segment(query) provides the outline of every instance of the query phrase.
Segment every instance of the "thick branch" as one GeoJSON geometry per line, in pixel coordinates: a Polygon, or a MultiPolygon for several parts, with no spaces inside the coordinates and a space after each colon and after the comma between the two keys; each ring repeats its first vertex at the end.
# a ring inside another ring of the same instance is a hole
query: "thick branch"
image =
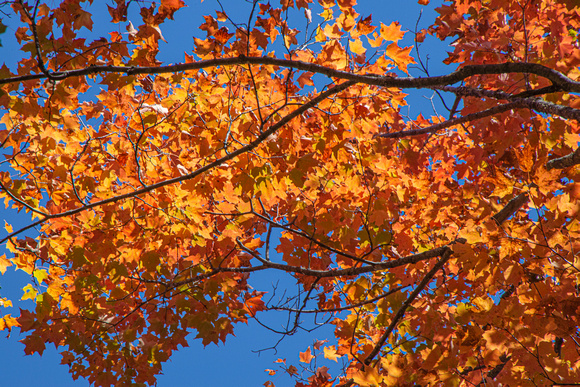
{"type": "Polygon", "coordinates": [[[327,277],[348,276],[354,276],[366,273],[382,271],[393,268],[415,263],[436,257],[443,256],[446,251],[450,251],[449,246],[444,246],[398,259],[384,262],[368,266],[357,267],[353,267],[345,269],[329,270],[315,270],[281,264],[265,261],[262,262],[265,266],[282,270],[284,271],[296,273],[319,278],[327,277]]]}
{"type": "Polygon", "coordinates": [[[441,123],[432,125],[424,128],[414,130],[402,131],[391,133],[385,133],[377,135],[375,137],[386,138],[401,138],[426,134],[433,133],[446,128],[475,120],[497,114],[524,106],[518,102],[512,102],[507,104],[501,105],[475,113],[472,113],[462,117],[451,119],[441,123]]]}
{"type": "MultiPolygon", "coordinates": [[[[508,202],[499,212],[491,217],[500,225],[504,222],[529,201],[529,194],[525,192],[519,194],[508,202]]],[[[545,166],[547,170],[556,169],[563,169],[575,165],[580,164],[580,148],[577,148],[575,151],[565,156],[548,161],[545,166]]]]}
{"type": "Polygon", "coordinates": [[[491,98],[501,100],[508,100],[512,101],[518,98],[529,98],[535,96],[556,92],[559,90],[557,86],[552,85],[544,88],[519,93],[515,95],[499,90],[492,90],[462,86],[457,87],[453,86],[439,86],[432,88],[435,90],[450,92],[458,96],[467,96],[479,98],[491,98]]]}
{"type": "MultiPolygon", "coordinates": [[[[159,74],[198,70],[212,67],[250,64],[257,65],[269,65],[289,68],[326,75],[330,77],[383,87],[404,88],[426,88],[453,84],[475,75],[515,73],[535,74],[548,79],[561,91],[580,92],[580,82],[576,82],[557,71],[539,64],[529,63],[509,63],[465,66],[452,73],[447,75],[428,77],[393,77],[376,74],[356,74],[330,68],[316,64],[292,60],[267,57],[249,57],[241,55],[236,57],[205,60],[192,63],[185,63],[163,66],[139,67],[103,65],[61,72],[50,72],[50,78],[54,80],[62,80],[70,77],[92,75],[102,73],[117,73],[130,75],[149,74],[159,74]]],[[[11,77],[0,80],[0,84],[17,83],[29,80],[49,78],[47,74],[31,74],[31,75],[11,77]]]]}
{"type": "Polygon", "coordinates": [[[546,163],[546,170],[557,169],[562,169],[570,167],[575,165],[580,164],[580,147],[573,152],[565,156],[551,160],[546,163]]]}
{"type": "MultiPolygon", "coordinates": [[[[528,108],[539,112],[558,116],[569,119],[580,121],[580,109],[575,109],[570,107],[557,105],[552,103],[537,99],[523,99],[517,98],[508,103],[496,106],[476,113],[472,113],[464,116],[452,119],[420,129],[379,134],[375,137],[386,138],[401,138],[422,135],[430,133],[434,133],[440,130],[453,126],[483,118],[518,108],[528,108]]],[[[580,163],[580,153],[573,158],[575,164],[580,163]]],[[[500,91],[500,95],[506,94],[500,91]]],[[[500,98],[498,95],[493,98],[500,98]]],[[[494,94],[497,92],[490,92],[494,94]]]]}
{"type": "Polygon", "coordinates": [[[500,100],[505,100],[516,103],[521,103],[522,107],[526,107],[543,113],[557,115],[566,118],[580,121],[580,109],[577,109],[552,103],[538,98],[533,98],[532,96],[561,91],[564,91],[558,87],[554,85],[541,89],[532,90],[514,95],[498,90],[487,90],[478,88],[445,86],[439,87],[433,89],[451,92],[457,95],[466,96],[470,96],[480,98],[492,98],[500,100]]]}
{"type": "Polygon", "coordinates": [[[525,204],[527,203],[529,199],[527,191],[526,193],[521,193],[514,198],[509,201],[499,212],[492,216],[492,220],[493,219],[500,225],[517,211],[525,204]]]}

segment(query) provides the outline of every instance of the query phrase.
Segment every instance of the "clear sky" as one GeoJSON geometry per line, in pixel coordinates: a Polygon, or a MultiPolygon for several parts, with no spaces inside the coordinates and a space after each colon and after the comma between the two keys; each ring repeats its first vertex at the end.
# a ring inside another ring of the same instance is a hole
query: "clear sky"
{"type": "MultiPolygon", "coordinates": [[[[280,337],[267,331],[254,322],[247,325],[238,325],[235,331],[236,337],[230,336],[226,345],[203,347],[200,341],[191,339],[189,348],[185,348],[174,354],[164,366],[164,374],[158,377],[158,386],[224,386],[228,385],[259,386],[269,379],[280,386],[289,385],[289,379],[277,376],[269,377],[263,369],[269,368],[276,369],[275,359],[287,358],[289,362],[298,363],[298,351],[304,351],[315,340],[331,339],[334,335],[332,326],[309,333],[301,332],[291,338],[287,338],[277,347],[278,351],[266,350],[258,354],[253,352],[273,346],[280,337]]],[[[43,355],[25,356],[19,340],[18,330],[14,330],[10,339],[0,339],[0,386],[89,386],[88,381],[81,379],[73,382],[66,366],[60,364],[60,356],[54,347],[48,347],[43,355]]],[[[175,20],[164,23],[161,28],[167,43],[160,42],[160,59],[167,63],[183,62],[183,52],[191,52],[193,36],[205,36],[205,32],[196,29],[203,21],[202,14],[214,14],[219,7],[215,0],[185,0],[189,7],[176,12],[175,20]]],[[[357,12],[364,16],[372,14],[374,23],[382,22],[388,25],[393,21],[399,21],[405,30],[413,30],[423,8],[423,14],[418,27],[424,28],[432,24],[435,16],[434,7],[442,1],[433,1],[427,6],[419,6],[416,1],[388,0],[358,0],[357,12]]],[[[14,272],[10,267],[7,273],[0,278],[0,295],[12,299],[16,308],[32,308],[32,302],[16,302],[22,295],[22,289],[26,280],[26,274],[14,272]]],[[[0,49],[0,59],[12,68],[19,58],[18,47],[13,37],[15,20],[3,18],[9,29],[0,37],[3,45],[0,49]]],[[[444,44],[425,44],[421,52],[424,60],[428,53],[430,68],[435,76],[449,70],[441,67],[441,60],[446,57],[444,44]]],[[[105,4],[112,1],[95,1],[89,11],[102,16],[94,17],[95,24],[93,36],[104,36],[111,26],[98,20],[109,20],[105,4]]],[[[248,17],[248,3],[240,0],[222,0],[222,4],[229,15],[241,22],[246,22],[248,17]]],[[[431,96],[430,91],[412,95],[412,100],[422,107],[413,106],[408,114],[413,117],[422,112],[428,116],[433,114],[430,102],[421,95],[431,96]]],[[[0,206],[0,217],[9,221],[16,229],[26,224],[27,218],[0,206]]],[[[412,34],[408,34],[402,45],[412,45],[412,34]]],[[[261,273],[260,281],[270,283],[272,279],[261,273]]],[[[411,70],[411,75],[420,76],[419,72],[411,70]]],[[[10,255],[2,246],[0,253],[10,255]]],[[[19,314],[17,310],[0,312],[19,314]]],[[[0,227],[0,238],[6,232],[0,227]]],[[[125,25],[120,25],[120,31],[125,32],[125,25]]],[[[131,4],[136,9],[139,4],[131,4]]],[[[271,0],[272,5],[278,0],[271,0]]]]}

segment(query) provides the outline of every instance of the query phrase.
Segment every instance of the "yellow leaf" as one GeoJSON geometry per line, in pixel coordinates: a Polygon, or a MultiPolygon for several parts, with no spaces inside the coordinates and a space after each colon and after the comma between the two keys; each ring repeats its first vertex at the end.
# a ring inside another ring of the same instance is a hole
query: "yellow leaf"
{"type": "Polygon", "coordinates": [[[5,225],[4,227],[7,232],[8,234],[9,232],[9,234],[13,232],[13,230],[12,226],[5,221],[5,225]]]}
{"type": "Polygon", "coordinates": [[[579,219],[575,219],[571,221],[567,227],[570,232],[576,232],[580,231],[580,221],[577,220],[579,219]]]}
{"type": "Polygon", "coordinates": [[[28,299],[35,300],[38,293],[36,289],[30,284],[27,284],[23,289],[25,293],[24,294],[21,299],[23,301],[28,299]]]}
{"type": "Polygon", "coordinates": [[[580,135],[576,133],[565,133],[564,136],[564,142],[565,144],[573,149],[577,149],[577,145],[580,140],[580,135]]]}
{"type": "Polygon", "coordinates": [[[386,50],[386,56],[395,62],[399,70],[403,71],[407,74],[407,64],[415,63],[414,59],[410,55],[412,47],[401,48],[395,43],[391,43],[386,50]]]}
{"type": "Polygon", "coordinates": [[[472,244],[478,243],[482,241],[482,238],[480,232],[473,228],[467,228],[469,229],[464,229],[460,231],[460,237],[464,238],[466,239],[466,243],[471,245],[472,244]]]}
{"type": "Polygon", "coordinates": [[[1,257],[0,255],[0,273],[3,274],[6,272],[7,267],[12,266],[12,262],[8,259],[7,259],[5,254],[4,253],[1,257]]]}
{"type": "Polygon", "coordinates": [[[316,30],[317,33],[316,34],[315,41],[318,42],[325,42],[327,39],[323,29],[319,27],[316,30]]]}
{"type": "Polygon", "coordinates": [[[45,270],[37,269],[35,270],[34,270],[33,274],[38,283],[39,284],[41,284],[47,277],[48,279],[48,274],[45,270]]]}
{"type": "Polygon", "coordinates": [[[329,24],[324,27],[324,35],[326,39],[338,39],[340,38],[342,34],[337,24],[329,24]]]}
{"type": "Polygon", "coordinates": [[[0,298],[0,306],[3,307],[11,307],[13,306],[12,301],[6,298],[0,298]]]}
{"type": "Polygon", "coordinates": [[[510,282],[509,279],[513,271],[514,267],[514,265],[510,265],[508,268],[503,271],[503,275],[505,280],[509,282],[510,282]]]}
{"type": "Polygon", "coordinates": [[[369,43],[371,47],[375,48],[380,46],[383,42],[384,40],[380,35],[375,32],[372,36],[375,38],[373,39],[372,39],[369,37],[367,37],[369,43]]]}
{"type": "Polygon", "coordinates": [[[326,8],[323,12],[319,14],[320,17],[325,20],[331,20],[333,17],[333,12],[331,8],[326,8]]]}
{"type": "Polygon", "coordinates": [[[512,194],[514,186],[514,182],[506,177],[501,173],[496,174],[496,178],[493,182],[495,186],[493,193],[493,195],[502,198],[512,194]]]}
{"type": "Polygon", "coordinates": [[[347,293],[350,299],[353,300],[359,300],[364,294],[365,289],[359,284],[355,283],[356,284],[353,284],[348,288],[347,293]]]}
{"type": "Polygon", "coordinates": [[[389,376],[396,378],[401,378],[399,377],[403,376],[403,371],[395,365],[394,364],[390,364],[385,367],[389,376]]]}
{"type": "Polygon", "coordinates": [[[405,186],[398,186],[396,189],[396,193],[399,200],[404,203],[405,201],[406,203],[406,196],[408,193],[408,192],[405,186]]]}
{"type": "Polygon", "coordinates": [[[12,315],[8,314],[0,319],[0,331],[3,330],[7,329],[9,332],[13,326],[20,326],[20,325],[16,319],[10,316],[12,315]]]}
{"type": "Polygon", "coordinates": [[[338,362],[338,358],[340,358],[340,355],[337,354],[335,346],[332,346],[328,347],[324,347],[324,357],[333,361],[338,362]]]}

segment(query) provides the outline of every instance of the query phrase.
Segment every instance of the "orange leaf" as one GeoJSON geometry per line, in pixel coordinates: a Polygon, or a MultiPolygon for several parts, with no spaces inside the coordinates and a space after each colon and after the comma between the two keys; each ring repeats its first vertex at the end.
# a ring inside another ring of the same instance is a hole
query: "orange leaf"
{"type": "Polygon", "coordinates": [[[395,62],[398,68],[406,73],[407,73],[407,66],[410,64],[415,63],[414,59],[409,55],[413,47],[401,48],[395,43],[391,43],[386,50],[386,56],[395,62]]]}
{"type": "Polygon", "coordinates": [[[304,352],[300,352],[299,356],[300,360],[300,362],[306,363],[310,363],[314,357],[311,353],[311,349],[309,346],[308,349],[304,352]]]}
{"type": "Polygon", "coordinates": [[[402,39],[405,33],[401,31],[401,27],[398,22],[392,22],[388,27],[381,22],[380,35],[384,40],[390,41],[397,42],[402,39]]]}
{"type": "Polygon", "coordinates": [[[355,383],[362,387],[379,386],[382,382],[383,378],[377,371],[376,369],[368,366],[363,370],[359,370],[353,373],[351,377],[352,377],[355,383]]]}
{"type": "Polygon", "coordinates": [[[363,55],[366,51],[360,39],[355,39],[354,41],[350,41],[349,47],[351,52],[352,52],[357,55],[363,55]]]}
{"type": "Polygon", "coordinates": [[[292,365],[290,365],[286,370],[287,373],[291,375],[297,375],[298,373],[298,371],[296,367],[292,365]]]}
{"type": "Polygon", "coordinates": [[[20,326],[20,325],[16,319],[10,316],[12,315],[8,314],[0,318],[0,331],[7,329],[10,333],[12,327],[16,326],[16,327],[20,326]]]}

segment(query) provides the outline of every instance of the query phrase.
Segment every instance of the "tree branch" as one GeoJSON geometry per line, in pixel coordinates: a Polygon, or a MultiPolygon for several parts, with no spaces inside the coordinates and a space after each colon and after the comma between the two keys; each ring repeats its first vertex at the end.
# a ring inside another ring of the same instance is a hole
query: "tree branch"
{"type": "Polygon", "coordinates": [[[521,193],[514,198],[509,201],[499,212],[492,216],[492,220],[493,219],[500,225],[517,211],[525,204],[529,201],[528,194],[529,193],[525,192],[521,193]]]}
{"type": "MultiPolygon", "coordinates": [[[[198,70],[212,67],[250,64],[278,66],[326,75],[330,77],[389,88],[428,88],[436,86],[450,85],[459,82],[476,75],[515,73],[534,74],[546,78],[558,87],[559,91],[580,92],[580,83],[569,78],[557,71],[542,65],[533,63],[511,63],[476,65],[467,65],[447,75],[427,77],[394,77],[377,74],[356,74],[331,68],[316,64],[293,60],[268,57],[252,57],[241,55],[235,57],[204,60],[192,63],[185,63],[162,66],[146,66],[142,67],[105,65],[101,66],[92,66],[79,69],[60,72],[50,72],[50,78],[54,80],[62,80],[70,77],[92,75],[102,73],[115,73],[131,75],[175,73],[180,72],[198,70]]],[[[30,75],[11,77],[0,80],[0,84],[17,83],[29,80],[49,78],[48,74],[32,74],[30,75]]]]}
{"type": "Polygon", "coordinates": [[[551,160],[546,163],[546,170],[557,169],[562,169],[570,167],[575,165],[580,164],[580,147],[573,152],[565,156],[551,160]]]}
{"type": "Polygon", "coordinates": [[[573,119],[580,121],[580,109],[577,109],[552,103],[532,96],[561,91],[567,91],[553,84],[552,86],[520,93],[515,95],[499,90],[488,90],[477,88],[472,88],[463,86],[459,87],[447,86],[433,87],[433,89],[445,91],[464,96],[470,96],[480,98],[486,97],[513,102],[522,104],[523,106],[543,113],[557,115],[564,118],[573,119]]]}
{"type": "MultiPolygon", "coordinates": [[[[444,257],[447,252],[451,252],[449,245],[437,248],[391,261],[382,262],[372,266],[354,267],[343,269],[317,270],[310,269],[267,261],[258,256],[257,254],[239,244],[242,250],[250,254],[263,264],[259,266],[231,268],[216,268],[211,271],[192,278],[180,281],[173,284],[174,288],[204,279],[221,272],[232,272],[241,273],[257,271],[268,269],[276,269],[290,273],[295,273],[318,278],[323,278],[349,276],[354,276],[367,273],[382,271],[393,268],[415,263],[436,257],[444,257]]],[[[466,241],[462,239],[456,242],[463,243],[466,241]]]]}
{"type": "Polygon", "coordinates": [[[451,119],[441,123],[432,125],[424,128],[413,130],[402,131],[391,133],[385,133],[376,135],[375,137],[384,138],[401,138],[420,135],[437,132],[442,129],[457,125],[496,114],[502,113],[506,111],[524,106],[518,102],[512,102],[507,104],[501,105],[475,113],[472,113],[462,117],[451,119]]]}

